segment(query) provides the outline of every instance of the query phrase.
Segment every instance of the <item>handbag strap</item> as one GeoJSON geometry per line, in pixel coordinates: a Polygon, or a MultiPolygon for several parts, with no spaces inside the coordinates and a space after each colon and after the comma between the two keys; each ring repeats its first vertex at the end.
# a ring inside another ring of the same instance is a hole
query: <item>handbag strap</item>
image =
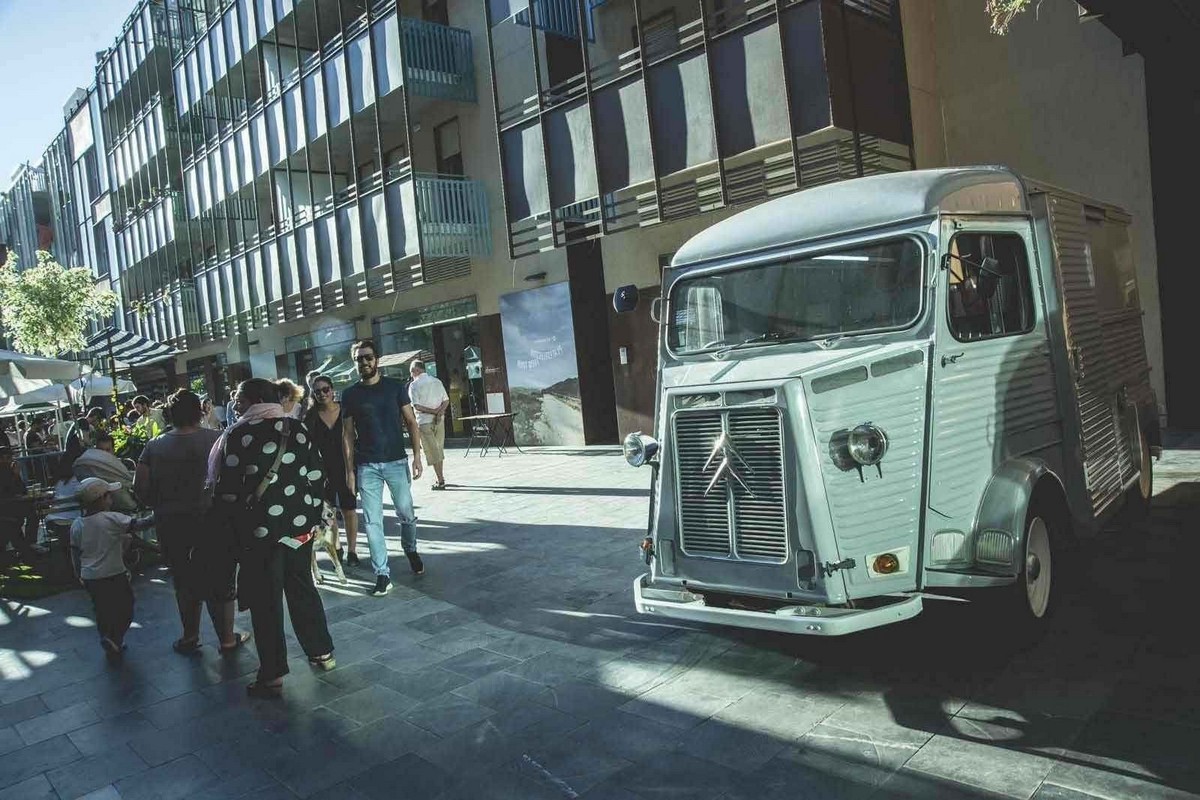
{"type": "Polygon", "coordinates": [[[254,491],[247,499],[247,506],[253,508],[263,495],[277,474],[282,463],[291,435],[291,427],[290,423],[285,423],[281,439],[274,462],[254,491]]]}

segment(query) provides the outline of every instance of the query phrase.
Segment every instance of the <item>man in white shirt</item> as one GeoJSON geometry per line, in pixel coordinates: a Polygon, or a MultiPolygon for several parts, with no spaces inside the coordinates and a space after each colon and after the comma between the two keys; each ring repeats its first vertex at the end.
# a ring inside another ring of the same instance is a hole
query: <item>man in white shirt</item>
{"type": "Polygon", "coordinates": [[[421,439],[428,463],[433,467],[437,479],[431,488],[442,491],[446,486],[443,470],[445,427],[445,415],[449,405],[449,396],[439,379],[427,373],[424,361],[415,360],[410,363],[410,374],[412,381],[408,387],[409,395],[421,433],[421,439]]]}

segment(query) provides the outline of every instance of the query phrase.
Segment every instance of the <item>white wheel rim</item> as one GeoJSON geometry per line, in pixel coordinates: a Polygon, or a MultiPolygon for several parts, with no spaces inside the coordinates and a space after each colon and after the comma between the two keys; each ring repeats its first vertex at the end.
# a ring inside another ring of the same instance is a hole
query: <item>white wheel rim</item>
{"type": "Polygon", "coordinates": [[[1149,448],[1144,438],[1139,436],[1141,445],[1140,450],[1141,464],[1139,480],[1139,490],[1143,499],[1150,500],[1152,493],[1152,468],[1149,448]]]}
{"type": "Polygon", "coordinates": [[[1033,616],[1040,619],[1044,616],[1048,608],[1050,598],[1052,581],[1052,566],[1049,531],[1043,519],[1036,517],[1031,522],[1027,531],[1026,556],[1024,565],[1027,596],[1030,610],[1033,616]],[[1035,560],[1039,566],[1034,577],[1031,567],[1035,560]]]}

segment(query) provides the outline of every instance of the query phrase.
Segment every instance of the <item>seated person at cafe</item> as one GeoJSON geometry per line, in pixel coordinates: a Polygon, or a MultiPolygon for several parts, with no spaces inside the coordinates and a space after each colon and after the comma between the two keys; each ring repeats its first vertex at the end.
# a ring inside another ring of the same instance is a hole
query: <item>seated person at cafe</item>
{"type": "Polygon", "coordinates": [[[89,477],[95,477],[110,483],[120,483],[122,488],[112,493],[114,510],[126,513],[137,510],[138,504],[132,492],[134,476],[130,470],[114,453],[114,440],[109,434],[101,434],[97,437],[95,446],[85,451],[74,461],[73,470],[75,477],[82,481],[89,477]]]}
{"type": "Polygon", "coordinates": [[[11,447],[0,444],[0,552],[6,550],[8,544],[12,543],[25,563],[31,564],[35,555],[31,543],[36,540],[39,521],[35,504],[28,495],[26,485],[20,474],[11,447]]]}

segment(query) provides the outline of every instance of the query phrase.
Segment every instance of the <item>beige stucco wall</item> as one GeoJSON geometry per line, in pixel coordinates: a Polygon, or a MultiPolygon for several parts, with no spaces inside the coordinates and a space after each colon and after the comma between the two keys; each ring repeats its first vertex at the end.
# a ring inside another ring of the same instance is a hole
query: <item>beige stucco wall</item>
{"type": "Polygon", "coordinates": [[[1027,13],[1016,20],[1005,38],[990,33],[982,0],[900,0],[913,120],[914,148],[918,168],[1000,162],[1028,175],[1120,206],[1132,213],[1147,350],[1153,372],[1152,381],[1161,404],[1165,395],[1144,73],[1141,56],[1123,56],[1121,42],[1098,21],[1078,22],[1076,3],[1065,0],[1045,0],[1037,14],[1027,13]]]}

